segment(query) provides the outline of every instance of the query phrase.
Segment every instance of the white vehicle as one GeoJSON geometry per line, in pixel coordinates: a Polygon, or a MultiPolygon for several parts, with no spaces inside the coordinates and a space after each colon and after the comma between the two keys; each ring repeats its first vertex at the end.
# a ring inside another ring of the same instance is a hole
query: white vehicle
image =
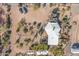
{"type": "Polygon", "coordinates": [[[79,53],[79,43],[74,43],[71,47],[71,53],[79,53]]]}

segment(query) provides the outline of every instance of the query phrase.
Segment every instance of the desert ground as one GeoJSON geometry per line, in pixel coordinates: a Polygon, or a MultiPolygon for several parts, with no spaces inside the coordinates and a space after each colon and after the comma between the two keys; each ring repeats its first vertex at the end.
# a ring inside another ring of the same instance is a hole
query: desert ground
{"type": "MultiPolygon", "coordinates": [[[[10,43],[11,49],[12,50],[10,54],[12,56],[17,54],[15,53],[25,53],[29,50],[30,50],[31,45],[35,43],[42,44],[40,42],[42,38],[46,38],[47,37],[47,33],[44,31],[42,35],[41,35],[38,33],[41,28],[45,25],[46,25],[50,18],[51,18],[50,14],[51,15],[53,9],[58,8],[59,8],[60,12],[58,13],[60,13],[60,17],[59,18],[62,23],[62,21],[63,17],[68,16],[69,19],[71,14],[70,11],[71,13],[70,8],[70,4],[53,4],[50,8],[50,4],[46,4],[46,5],[44,8],[42,3],[41,6],[36,10],[33,9],[34,5],[33,7],[33,4],[25,4],[28,5],[27,10],[28,8],[28,12],[26,13],[21,13],[19,10],[20,7],[19,4],[10,4],[11,6],[11,8],[9,12],[5,11],[7,10],[7,6],[4,4],[0,4],[0,8],[1,6],[4,10],[5,12],[5,16],[4,14],[3,18],[6,19],[6,15],[8,15],[9,14],[11,18],[12,22],[12,25],[10,29],[8,29],[12,31],[11,34],[10,40],[11,44],[10,43]],[[24,20],[24,23],[26,24],[24,24],[19,32],[16,31],[18,27],[22,25],[22,24],[19,23],[23,20],[24,20]],[[31,27],[33,28],[30,30],[29,29],[27,33],[24,33],[22,29],[26,26],[28,29],[31,27]],[[30,38],[31,41],[27,43],[29,44],[25,43],[27,42],[24,43],[24,39],[26,38],[30,38]],[[21,45],[22,43],[22,47],[19,47],[19,44],[16,44],[16,42],[18,39],[19,37],[20,39],[19,38],[21,45]],[[40,27],[37,27],[37,25],[39,24],[41,23],[40,27]],[[38,23],[37,24],[35,25],[33,25],[34,22],[38,23]],[[37,33],[37,38],[35,37],[34,39],[34,35],[36,35],[37,33]],[[30,34],[33,32],[35,34],[30,34]]],[[[1,33],[0,31],[0,35],[1,35],[5,32],[3,30],[1,33]]],[[[66,52],[64,53],[67,55],[66,53],[69,51],[67,51],[68,49],[65,49],[66,52]]],[[[73,29],[71,33],[74,33],[74,30],[77,30],[75,29],[73,29]]],[[[72,36],[75,40],[75,36],[74,38],[75,35],[72,34],[72,36]]],[[[65,32],[65,30],[62,30],[62,32],[65,32]]],[[[75,9],[75,8],[73,5],[74,9],[75,9]]],[[[75,27],[74,24],[73,26],[75,27]]],[[[77,35],[76,32],[75,34],[77,35]]]]}
{"type": "Polygon", "coordinates": [[[47,6],[46,8],[42,8],[42,6],[39,10],[35,11],[31,8],[29,8],[29,10],[27,14],[22,14],[18,11],[18,7],[17,4],[13,5],[11,9],[11,14],[12,12],[11,16],[13,20],[13,24],[12,31],[13,32],[11,41],[13,46],[12,47],[12,52],[13,50],[12,55],[15,55],[15,52],[21,52],[19,51],[24,52],[28,50],[28,48],[29,47],[20,49],[13,45],[15,45],[15,43],[17,36],[16,30],[17,26],[17,23],[22,19],[20,18],[25,18],[27,22],[31,22],[35,21],[40,22],[46,22],[48,18],[51,8],[50,8],[47,6]],[[16,8],[16,9],[15,10],[15,8],[16,8]],[[15,16],[15,14],[16,14],[16,15],[15,16]]]}
{"type": "Polygon", "coordinates": [[[74,54],[74,56],[78,55],[79,57],[79,54],[75,54],[71,53],[71,45],[74,43],[79,43],[79,32],[78,34],[79,30],[79,4],[71,4],[71,16],[70,23],[72,26],[72,27],[69,34],[70,36],[70,42],[66,48],[65,52],[66,50],[67,54],[66,52],[67,56],[68,54],[73,56],[74,54]]]}

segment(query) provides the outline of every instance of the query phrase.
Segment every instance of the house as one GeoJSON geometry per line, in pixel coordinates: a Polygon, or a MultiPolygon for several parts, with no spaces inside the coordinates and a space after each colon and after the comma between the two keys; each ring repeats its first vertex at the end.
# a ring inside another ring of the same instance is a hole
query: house
{"type": "Polygon", "coordinates": [[[60,27],[58,23],[56,22],[48,22],[48,23],[45,28],[46,33],[47,31],[48,37],[48,45],[58,45],[59,35],[60,27]]]}

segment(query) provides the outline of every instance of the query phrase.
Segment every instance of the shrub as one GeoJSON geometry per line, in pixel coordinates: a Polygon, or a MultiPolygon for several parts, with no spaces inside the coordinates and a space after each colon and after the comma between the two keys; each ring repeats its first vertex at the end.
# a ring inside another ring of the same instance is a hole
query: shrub
{"type": "Polygon", "coordinates": [[[42,50],[48,50],[48,45],[44,44],[40,44],[36,45],[30,48],[33,50],[37,50],[35,51],[42,50]]]}

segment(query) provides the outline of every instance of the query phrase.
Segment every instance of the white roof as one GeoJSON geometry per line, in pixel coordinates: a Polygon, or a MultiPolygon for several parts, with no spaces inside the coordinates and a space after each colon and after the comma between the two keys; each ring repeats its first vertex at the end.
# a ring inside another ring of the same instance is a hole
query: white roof
{"type": "Polygon", "coordinates": [[[46,33],[47,31],[48,37],[48,45],[58,45],[58,41],[59,35],[60,27],[58,23],[54,23],[48,22],[48,23],[45,28],[46,33]]]}

